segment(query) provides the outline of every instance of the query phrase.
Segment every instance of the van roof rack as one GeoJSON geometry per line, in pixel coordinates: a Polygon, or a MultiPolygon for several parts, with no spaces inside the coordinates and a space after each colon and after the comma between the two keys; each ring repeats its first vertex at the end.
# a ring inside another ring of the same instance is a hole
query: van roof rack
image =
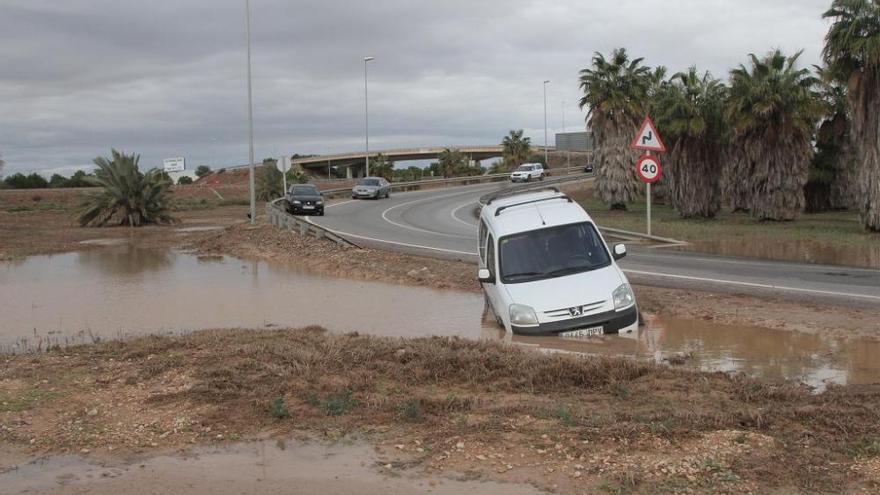
{"type": "Polygon", "coordinates": [[[555,196],[543,198],[536,199],[502,206],[497,209],[495,213],[496,217],[500,215],[505,209],[530,204],[546,201],[560,199],[565,199],[568,203],[572,203],[573,201],[569,196],[565,195],[555,196]]]}
{"type": "Polygon", "coordinates": [[[485,196],[486,201],[484,205],[488,206],[494,201],[501,198],[514,196],[522,194],[533,193],[547,191],[552,191],[557,193],[561,193],[560,189],[555,186],[546,186],[548,187],[536,188],[508,188],[485,196]]]}

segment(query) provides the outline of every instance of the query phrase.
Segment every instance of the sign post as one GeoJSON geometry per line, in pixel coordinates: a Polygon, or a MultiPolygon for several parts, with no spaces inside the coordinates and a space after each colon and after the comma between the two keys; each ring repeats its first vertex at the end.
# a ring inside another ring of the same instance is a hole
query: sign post
{"type": "Polygon", "coordinates": [[[662,172],[659,160],[651,155],[651,152],[665,152],[666,148],[650,117],[647,115],[637,135],[630,145],[631,149],[646,151],[645,155],[639,158],[636,165],[638,178],[646,184],[647,214],[647,234],[651,236],[651,184],[660,180],[662,172]]]}

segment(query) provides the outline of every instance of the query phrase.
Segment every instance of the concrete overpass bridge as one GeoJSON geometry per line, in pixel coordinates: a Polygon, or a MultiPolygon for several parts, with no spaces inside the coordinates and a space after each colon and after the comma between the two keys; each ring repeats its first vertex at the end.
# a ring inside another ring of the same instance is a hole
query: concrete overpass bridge
{"type": "MultiPolygon", "coordinates": [[[[502,156],[503,150],[501,145],[479,145],[475,146],[459,146],[408,148],[379,150],[371,150],[369,154],[371,161],[381,154],[393,161],[424,160],[437,159],[446,148],[457,149],[474,160],[479,161],[502,156]]],[[[296,159],[292,161],[292,165],[322,175],[326,174],[329,167],[333,167],[339,170],[345,169],[345,176],[350,178],[363,176],[366,162],[366,152],[356,152],[327,155],[296,159]]],[[[533,146],[532,150],[536,153],[541,153],[545,150],[543,146],[533,146]]],[[[548,146],[548,151],[554,151],[556,147],[548,146]]]]}

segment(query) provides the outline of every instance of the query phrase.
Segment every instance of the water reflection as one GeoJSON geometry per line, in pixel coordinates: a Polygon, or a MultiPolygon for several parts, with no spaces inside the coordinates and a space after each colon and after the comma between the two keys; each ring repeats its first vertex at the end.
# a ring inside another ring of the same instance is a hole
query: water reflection
{"type": "Polygon", "coordinates": [[[756,238],[752,236],[748,238],[734,239],[721,239],[697,241],[677,249],[729,256],[747,257],[820,264],[875,268],[880,268],[880,242],[869,245],[858,245],[834,246],[807,239],[782,241],[774,238],[756,238]]]}
{"type": "Polygon", "coordinates": [[[797,380],[821,389],[828,384],[866,384],[880,382],[880,342],[866,339],[833,339],[797,332],[746,326],[725,325],[701,320],[661,319],[649,316],[645,326],[637,334],[630,336],[612,336],[583,340],[566,340],[553,337],[510,336],[486,326],[483,333],[484,338],[507,340],[516,344],[559,351],[600,355],[624,356],[664,363],[675,362],[694,369],[707,371],[738,372],[775,380],[788,379],[797,380]]]}

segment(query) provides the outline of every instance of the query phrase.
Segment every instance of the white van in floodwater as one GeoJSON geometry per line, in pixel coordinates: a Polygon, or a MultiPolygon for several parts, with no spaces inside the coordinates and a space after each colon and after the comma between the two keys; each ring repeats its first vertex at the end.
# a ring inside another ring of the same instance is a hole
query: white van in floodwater
{"type": "Polygon", "coordinates": [[[626,256],[626,247],[619,243],[610,251],[594,223],[585,210],[556,188],[490,196],[480,214],[478,250],[480,259],[478,275],[489,306],[499,324],[515,334],[556,335],[564,337],[583,337],[613,333],[627,333],[638,329],[638,312],[635,297],[626,277],[615,261],[626,256]]]}

